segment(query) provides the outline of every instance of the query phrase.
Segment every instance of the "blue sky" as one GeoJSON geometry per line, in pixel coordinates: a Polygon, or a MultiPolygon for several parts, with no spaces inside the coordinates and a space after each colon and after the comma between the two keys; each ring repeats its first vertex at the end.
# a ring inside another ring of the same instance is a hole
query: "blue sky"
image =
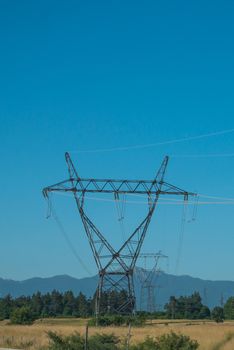
{"type": "MultiPolygon", "coordinates": [[[[87,276],[87,272],[76,260],[53,219],[45,220],[46,204],[41,194],[41,188],[68,177],[63,152],[70,151],[81,177],[152,178],[165,155],[185,155],[188,157],[171,157],[167,173],[166,180],[183,188],[210,196],[234,198],[234,157],[207,157],[211,154],[234,154],[234,132],[205,138],[144,148],[105,152],[88,153],[77,153],[81,151],[149,144],[216,132],[234,128],[233,114],[234,110],[234,55],[233,36],[234,32],[233,1],[71,1],[1,1],[0,21],[1,37],[0,73],[1,209],[0,229],[1,235],[0,276],[6,278],[23,279],[35,276],[48,276],[65,273],[77,277],[87,276]]],[[[233,205],[221,204],[199,204],[197,220],[186,224],[177,273],[212,279],[234,279],[233,268],[233,254],[234,236],[233,205]]],[[[159,205],[142,250],[148,252],[161,250],[170,257],[169,272],[174,273],[178,252],[182,206],[159,205]]],[[[73,245],[93,275],[96,270],[79,217],[72,199],[54,196],[54,204],[73,245]]],[[[92,201],[90,212],[106,225],[107,237],[112,238],[120,233],[113,227],[116,222],[107,218],[100,202],[92,201]]],[[[129,204],[128,214],[137,221],[141,214],[138,206],[129,204]]]]}

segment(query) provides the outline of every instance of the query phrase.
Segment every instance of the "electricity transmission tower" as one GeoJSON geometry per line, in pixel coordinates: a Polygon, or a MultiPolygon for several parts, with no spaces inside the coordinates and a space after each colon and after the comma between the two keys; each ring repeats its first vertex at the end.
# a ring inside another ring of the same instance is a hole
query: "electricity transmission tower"
{"type": "Polygon", "coordinates": [[[96,293],[96,317],[108,310],[102,310],[102,296],[104,292],[111,294],[112,291],[117,291],[121,293],[124,290],[126,294],[122,303],[111,312],[122,313],[133,313],[135,309],[135,297],[133,279],[133,272],[149,225],[160,195],[182,195],[186,201],[189,195],[194,195],[164,181],[164,177],[168,162],[167,155],[153,180],[125,180],[84,178],[80,177],[74,166],[69,153],[65,153],[65,158],[67,163],[69,175],[68,179],[43,189],[44,196],[48,199],[51,192],[70,192],[74,197],[91,249],[98,269],[99,277],[99,281],[96,293]],[[116,249],[111,245],[106,237],[99,230],[87,215],[85,208],[85,195],[88,193],[97,193],[114,194],[116,198],[120,195],[133,194],[146,195],[148,199],[148,209],[145,217],[134,231],[130,234],[121,247],[116,249]]]}
{"type": "Polygon", "coordinates": [[[159,275],[162,271],[161,270],[158,266],[160,258],[167,258],[167,256],[162,254],[159,252],[157,253],[148,253],[140,254],[139,258],[143,258],[144,260],[144,268],[141,268],[138,273],[141,285],[140,304],[140,310],[142,311],[146,311],[150,313],[154,312],[156,307],[155,302],[155,291],[156,285],[155,283],[159,275]],[[147,265],[147,260],[153,260],[153,265],[152,263],[150,267],[148,263],[147,265]]]}

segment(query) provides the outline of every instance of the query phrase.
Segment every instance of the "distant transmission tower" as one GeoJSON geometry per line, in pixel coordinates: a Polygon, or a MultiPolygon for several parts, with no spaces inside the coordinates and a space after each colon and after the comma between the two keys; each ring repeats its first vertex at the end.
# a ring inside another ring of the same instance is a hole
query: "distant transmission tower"
{"type": "Polygon", "coordinates": [[[203,304],[206,305],[207,305],[207,291],[206,286],[203,291],[203,304]]]}
{"type": "Polygon", "coordinates": [[[160,252],[156,253],[146,253],[140,254],[139,258],[144,258],[144,268],[139,269],[138,273],[141,285],[140,304],[140,311],[146,311],[152,314],[156,310],[155,297],[155,290],[157,286],[156,284],[158,277],[162,271],[158,266],[160,258],[167,258],[167,256],[162,254],[160,252]],[[153,263],[149,264],[146,262],[149,260],[153,261],[153,263]]]}
{"type": "Polygon", "coordinates": [[[96,294],[96,317],[108,311],[102,308],[102,296],[104,292],[110,295],[112,291],[121,291],[125,290],[126,296],[120,305],[110,311],[118,313],[133,313],[135,309],[135,297],[133,279],[133,272],[150,222],[160,195],[182,195],[186,201],[189,195],[195,195],[163,181],[168,162],[168,157],[165,157],[159,170],[156,176],[153,180],[130,180],[126,179],[122,180],[106,179],[82,178],[79,176],[68,153],[66,153],[65,157],[67,164],[70,178],[51,186],[44,188],[43,193],[47,199],[51,192],[69,192],[73,194],[94,258],[98,269],[99,277],[99,281],[96,294]],[[130,234],[121,247],[116,249],[110,244],[108,238],[103,235],[87,215],[85,207],[85,195],[88,193],[93,193],[112,194],[117,198],[121,195],[130,194],[146,195],[148,199],[148,208],[147,215],[134,231],[130,234]]]}
{"type": "Polygon", "coordinates": [[[224,305],[224,296],[222,291],[220,298],[220,306],[223,307],[224,305]]]}

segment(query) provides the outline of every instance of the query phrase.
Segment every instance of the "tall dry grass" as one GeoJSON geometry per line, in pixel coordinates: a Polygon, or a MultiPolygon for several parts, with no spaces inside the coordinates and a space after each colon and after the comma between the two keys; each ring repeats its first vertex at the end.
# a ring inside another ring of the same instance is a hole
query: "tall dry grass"
{"type": "MultiPolygon", "coordinates": [[[[217,324],[213,322],[193,321],[178,321],[180,322],[160,321],[157,320],[142,327],[133,327],[131,331],[131,343],[137,343],[143,340],[147,335],[154,337],[172,331],[185,334],[198,341],[200,345],[199,350],[234,350],[234,339],[232,335],[234,332],[234,322],[225,322],[221,324],[217,324]]],[[[37,350],[48,344],[48,339],[46,334],[49,330],[58,332],[64,335],[68,335],[76,331],[82,334],[85,332],[85,320],[73,319],[47,319],[35,322],[32,326],[18,326],[7,324],[7,322],[0,322],[0,347],[12,347],[21,348],[27,350],[37,350]]],[[[114,333],[124,341],[128,331],[128,327],[109,327],[101,328],[89,327],[89,334],[91,335],[97,333],[114,333]]]]}

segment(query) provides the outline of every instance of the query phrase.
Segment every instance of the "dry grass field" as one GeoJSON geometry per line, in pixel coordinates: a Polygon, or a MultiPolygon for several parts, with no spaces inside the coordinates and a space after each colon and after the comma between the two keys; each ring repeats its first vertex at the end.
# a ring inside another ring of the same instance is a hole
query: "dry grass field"
{"type": "MultiPolygon", "coordinates": [[[[133,327],[131,331],[131,342],[136,343],[143,340],[148,335],[154,337],[170,331],[179,332],[185,334],[198,341],[200,345],[199,350],[217,350],[221,349],[226,350],[234,350],[234,337],[221,346],[215,347],[218,343],[224,341],[228,334],[234,334],[234,322],[225,322],[221,324],[217,324],[213,322],[193,321],[180,321],[176,322],[155,320],[143,327],[133,327]]],[[[75,319],[42,319],[44,320],[35,322],[32,326],[17,326],[11,325],[4,321],[0,322],[0,347],[15,347],[28,350],[37,349],[48,344],[46,332],[50,330],[55,331],[64,335],[68,335],[76,331],[83,334],[85,330],[85,320],[75,319]]],[[[124,341],[128,331],[128,327],[109,327],[101,328],[89,327],[89,334],[91,335],[97,333],[114,333],[124,341]]]]}

